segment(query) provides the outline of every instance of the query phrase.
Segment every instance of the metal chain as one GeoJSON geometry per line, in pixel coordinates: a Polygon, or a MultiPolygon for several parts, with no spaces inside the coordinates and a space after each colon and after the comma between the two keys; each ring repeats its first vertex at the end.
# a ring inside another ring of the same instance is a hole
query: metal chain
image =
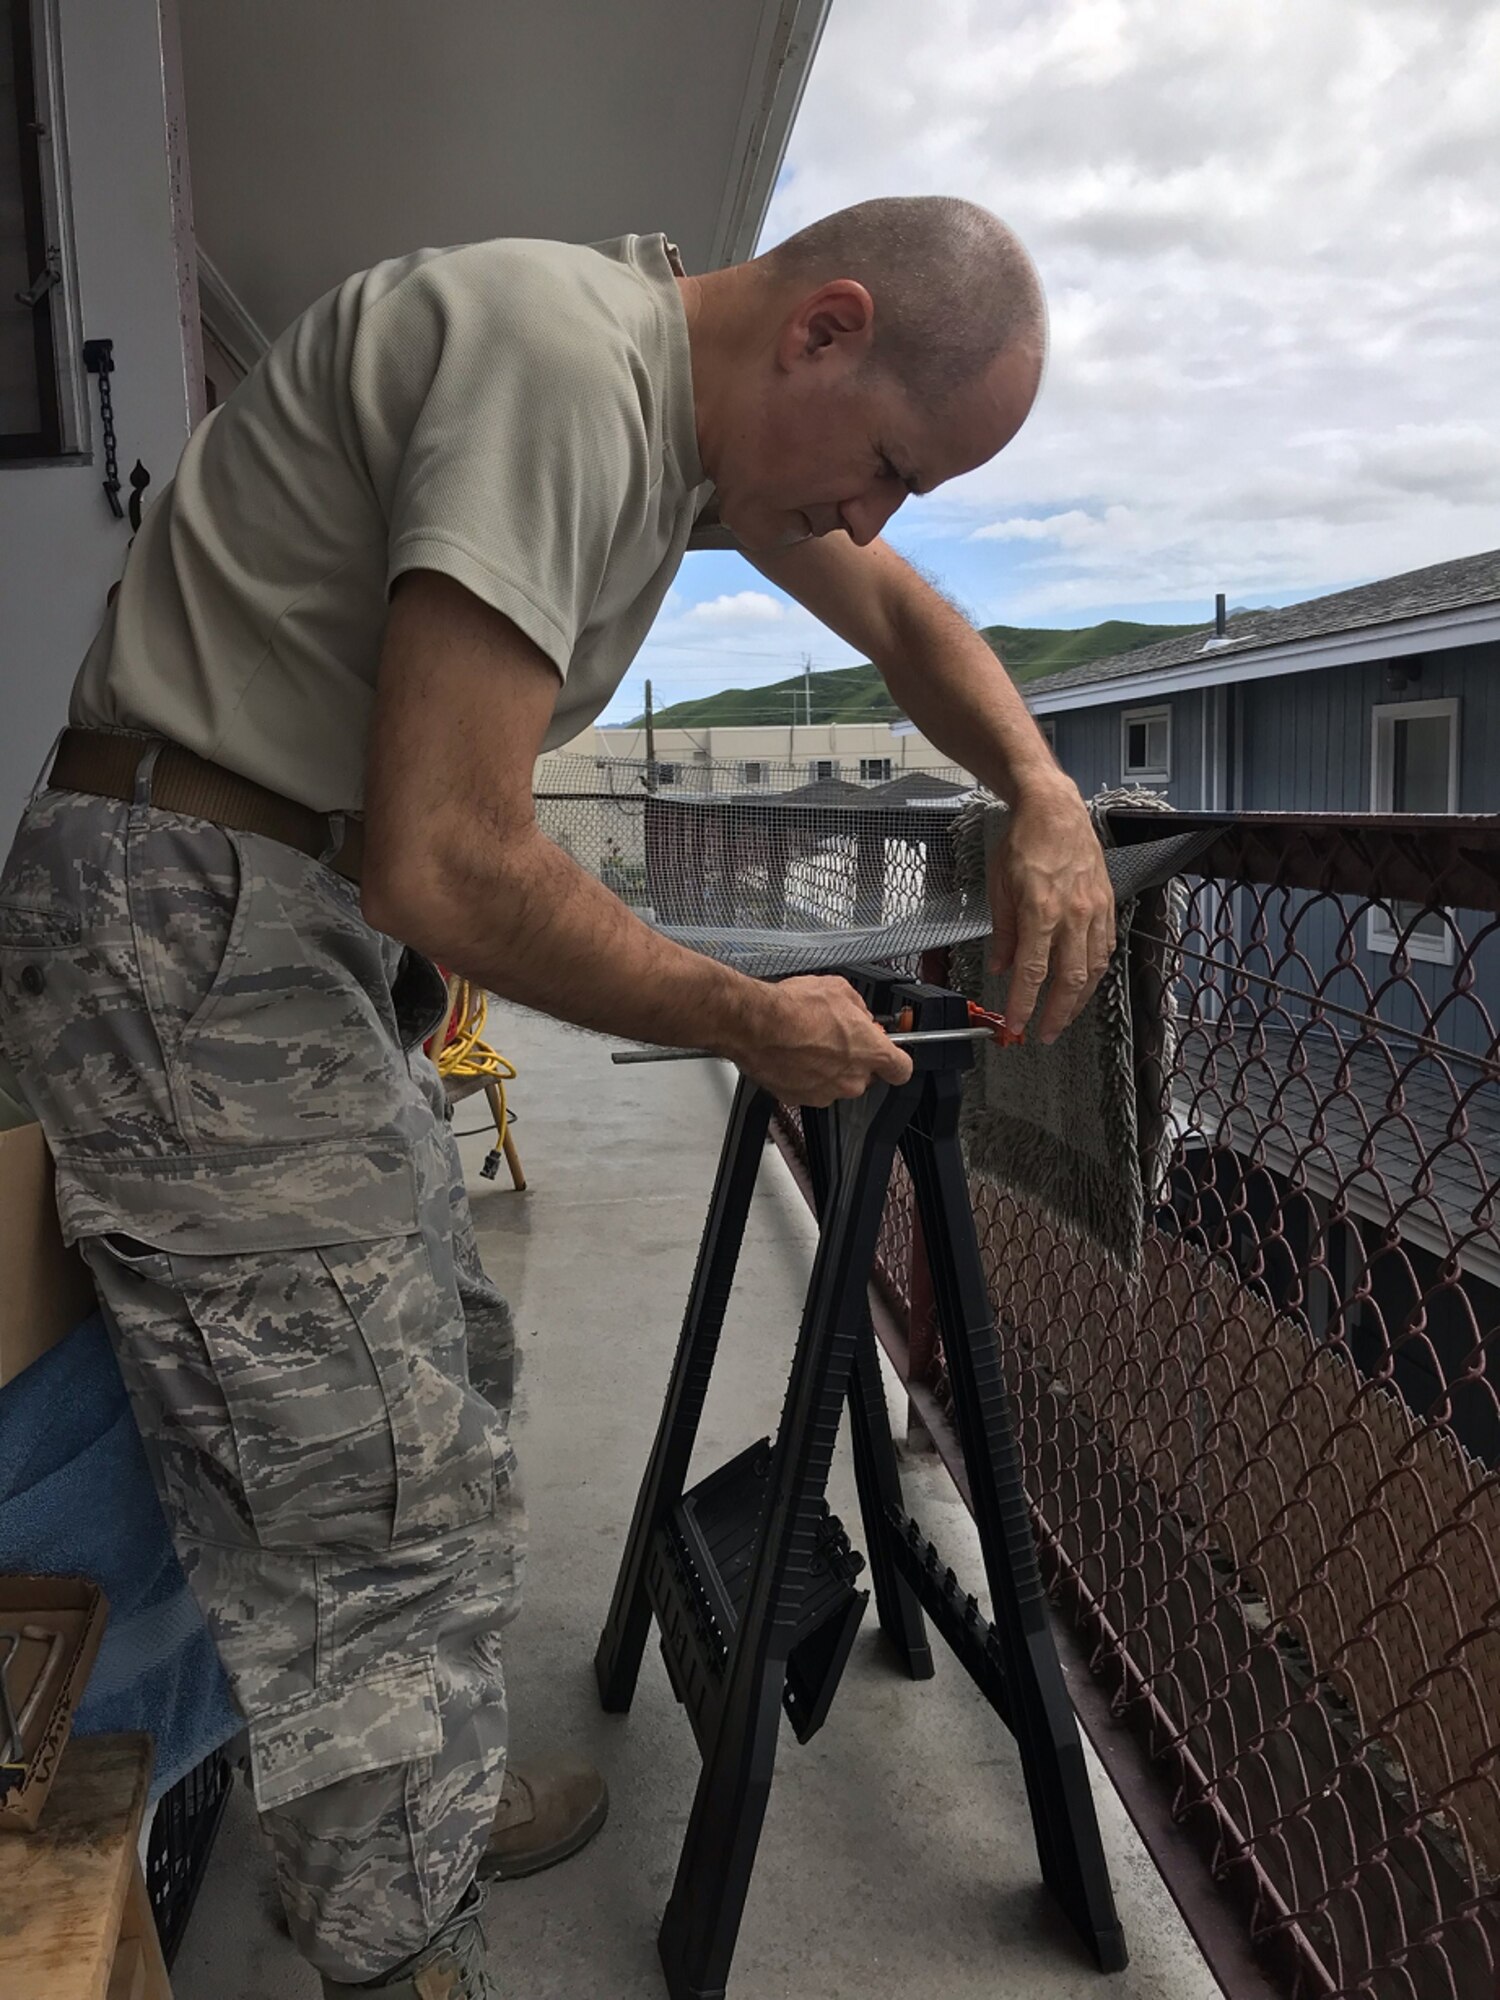
{"type": "Polygon", "coordinates": [[[113,371],[113,341],[106,339],[94,339],[83,342],[82,357],[86,370],[97,377],[105,457],[104,495],[115,519],[124,519],[124,510],[119,501],[120,485],[110,377],[113,371]]]}
{"type": "Polygon", "coordinates": [[[101,370],[98,377],[100,411],[104,446],[105,478],[103,484],[105,495],[112,512],[116,518],[123,518],[123,512],[119,500],[120,484],[115,431],[109,373],[101,370]]]}

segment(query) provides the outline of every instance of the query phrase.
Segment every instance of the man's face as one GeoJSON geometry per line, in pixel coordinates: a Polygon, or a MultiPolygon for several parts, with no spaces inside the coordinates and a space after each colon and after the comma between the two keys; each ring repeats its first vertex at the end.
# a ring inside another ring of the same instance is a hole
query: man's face
{"type": "Polygon", "coordinates": [[[1014,348],[998,357],[985,374],[934,411],[917,408],[902,388],[854,347],[827,342],[823,349],[793,344],[790,359],[773,368],[724,444],[714,468],[721,520],[749,553],[766,553],[817,536],[843,531],[862,547],[876,539],[909,494],[925,492],[984,463],[1011,441],[1030,411],[1039,381],[1039,361],[1031,349],[1014,348]]]}

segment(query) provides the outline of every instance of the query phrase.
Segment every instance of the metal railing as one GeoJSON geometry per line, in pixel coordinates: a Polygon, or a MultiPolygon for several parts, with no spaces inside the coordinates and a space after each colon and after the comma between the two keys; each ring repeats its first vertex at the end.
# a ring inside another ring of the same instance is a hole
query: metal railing
{"type": "MultiPolygon", "coordinates": [[[[1206,1899],[1182,1871],[1204,1867],[1277,1989],[1299,2000],[1491,2000],[1500,1990],[1500,1048],[1500,821],[1224,817],[1164,936],[1173,1007],[1156,1052],[1166,1134],[1139,1277],[1130,1277],[1034,1203],[976,1178],[973,1192],[1045,1568],[1058,1613],[1137,1744],[1133,1774],[1195,1839],[1163,1861],[1189,1914],[1206,1899]]],[[[943,1417],[944,1377],[904,1177],[896,1177],[877,1263],[886,1327],[918,1415],[957,1469],[943,1417]]],[[[1159,818],[1117,816],[1121,838],[1160,833],[1159,818]]],[[[1194,1926],[1223,1975],[1211,1923],[1194,1926]]]]}

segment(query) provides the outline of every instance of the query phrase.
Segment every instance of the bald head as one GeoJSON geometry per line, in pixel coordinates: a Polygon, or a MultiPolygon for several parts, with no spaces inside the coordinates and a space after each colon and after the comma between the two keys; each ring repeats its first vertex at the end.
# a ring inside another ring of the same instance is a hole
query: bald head
{"type": "Polygon", "coordinates": [[[1007,225],[984,208],[959,198],[922,196],[876,199],[846,208],[803,229],[755,261],[755,269],[778,285],[808,290],[840,278],[864,285],[876,307],[870,362],[899,383],[919,406],[935,408],[978,379],[999,355],[1016,346],[1031,350],[1039,367],[1046,349],[1046,307],[1040,281],[1027,251],[1007,225]]]}
{"type": "Polygon", "coordinates": [[[874,541],[909,496],[926,494],[988,461],[1017,435],[1036,398],[1046,347],[1046,309],[1036,270],[1013,232],[981,207],[959,199],[920,197],[868,201],[812,225],[758,259],[680,282],[688,329],[699,453],[717,493],[721,520],[745,549],[769,551],[840,530],[862,547],[874,541]]]}

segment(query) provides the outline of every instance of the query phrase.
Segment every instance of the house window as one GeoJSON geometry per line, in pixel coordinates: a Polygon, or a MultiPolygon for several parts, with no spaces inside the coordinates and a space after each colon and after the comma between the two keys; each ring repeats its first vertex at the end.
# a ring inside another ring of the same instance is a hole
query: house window
{"type": "Polygon", "coordinates": [[[762,761],[748,761],[741,764],[741,775],[743,783],[748,786],[760,786],[766,784],[766,764],[762,761]]]}
{"type": "Polygon", "coordinates": [[[833,779],[838,776],[839,767],[837,761],[832,759],[818,759],[811,762],[809,766],[809,775],[813,781],[833,779]]]}
{"type": "Polygon", "coordinates": [[[1121,716],[1122,774],[1124,779],[1143,782],[1168,782],[1171,776],[1171,710],[1167,707],[1126,711],[1121,716]]]}
{"type": "Polygon", "coordinates": [[[859,763],[859,776],[862,781],[871,782],[886,782],[892,778],[892,761],[888,756],[875,758],[860,758],[859,763]]]}
{"type": "Polygon", "coordinates": [[[656,778],[659,786],[672,786],[680,783],[681,767],[675,763],[660,763],[656,764],[656,778]]]}
{"type": "Polygon", "coordinates": [[[1036,718],[1039,731],[1050,750],[1056,755],[1056,719],[1051,717],[1036,718]]]}
{"type": "MultiPolygon", "coordinates": [[[[1458,706],[1457,698],[1375,706],[1373,710],[1371,810],[1384,814],[1449,815],[1457,810],[1458,706]]],[[[1368,917],[1368,940],[1371,950],[1391,954],[1401,945],[1410,957],[1448,965],[1454,962],[1454,932],[1449,914],[1410,901],[1393,900],[1373,906],[1368,917]]]]}
{"type": "Polygon", "coordinates": [[[55,0],[0,0],[0,460],[28,460],[72,454],[86,448],[86,407],[80,379],[80,345],[67,208],[55,0]]]}

